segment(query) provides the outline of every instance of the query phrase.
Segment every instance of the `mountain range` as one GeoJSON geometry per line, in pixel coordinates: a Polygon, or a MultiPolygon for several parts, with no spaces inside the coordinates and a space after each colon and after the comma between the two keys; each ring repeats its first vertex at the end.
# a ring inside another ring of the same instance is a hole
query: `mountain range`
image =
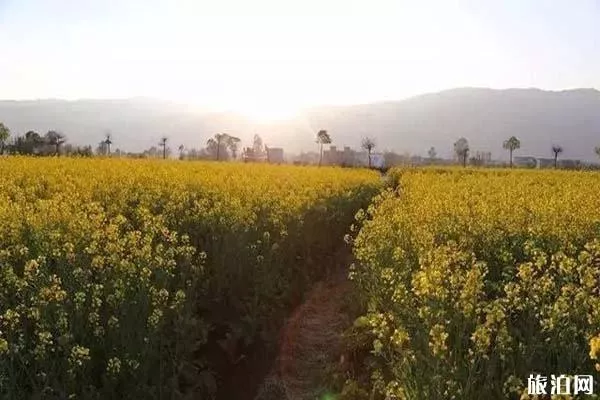
{"type": "Polygon", "coordinates": [[[42,134],[51,129],[63,132],[70,143],[96,146],[108,131],[112,132],[114,149],[137,152],[157,145],[161,136],[168,136],[171,148],[176,149],[181,143],[187,148],[202,148],[213,133],[224,132],[240,137],[244,146],[250,146],[255,133],[260,134],[265,143],[273,147],[283,147],[286,153],[316,150],[315,135],[318,130],[326,128],[333,140],[333,145],[359,148],[362,136],[375,137],[377,151],[392,150],[396,152],[426,156],[428,148],[435,147],[440,157],[452,157],[453,143],[460,137],[467,137],[472,152],[479,151],[491,152],[494,159],[507,159],[508,155],[502,147],[503,141],[513,135],[521,140],[521,148],[515,154],[552,158],[551,146],[556,143],[564,148],[563,158],[598,161],[593,148],[600,145],[600,91],[593,89],[579,89],[560,91],[546,91],[538,89],[513,89],[459,88],[421,95],[402,100],[346,106],[320,106],[304,110],[294,118],[270,123],[258,123],[247,117],[231,112],[208,112],[184,105],[155,99],[135,98],[120,100],[54,100],[0,101],[0,120],[15,134],[22,134],[29,130],[34,130],[42,134]]]}

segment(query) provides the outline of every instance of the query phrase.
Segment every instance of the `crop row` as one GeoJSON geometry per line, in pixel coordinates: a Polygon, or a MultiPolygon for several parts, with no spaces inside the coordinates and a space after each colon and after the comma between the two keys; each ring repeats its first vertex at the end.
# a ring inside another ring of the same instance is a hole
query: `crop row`
{"type": "Polygon", "coordinates": [[[398,169],[389,174],[395,188],[381,194],[367,212],[359,214],[353,238],[356,261],[349,274],[355,283],[363,310],[347,337],[356,364],[362,367],[345,385],[343,398],[452,399],[509,398],[527,398],[527,379],[532,373],[547,376],[563,374],[593,375],[597,383],[600,353],[600,174],[580,172],[434,169],[398,169]]]}
{"type": "Polygon", "coordinates": [[[325,273],[327,256],[331,255],[354,215],[380,189],[377,173],[326,168],[306,168],[281,166],[117,160],[32,159],[16,157],[0,161],[0,369],[0,398],[13,399],[183,398],[184,394],[212,398],[222,383],[220,372],[239,360],[253,343],[272,340],[289,306],[300,297],[305,287],[325,273]]]}

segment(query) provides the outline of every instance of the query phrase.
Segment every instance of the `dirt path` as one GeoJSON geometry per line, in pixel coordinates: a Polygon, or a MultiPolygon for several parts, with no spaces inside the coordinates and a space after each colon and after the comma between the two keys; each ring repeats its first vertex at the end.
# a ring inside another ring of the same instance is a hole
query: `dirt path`
{"type": "Polygon", "coordinates": [[[325,382],[328,368],[336,363],[341,353],[341,334],[350,324],[349,317],[343,312],[344,302],[350,286],[344,271],[340,271],[333,277],[317,284],[309,293],[305,302],[298,307],[286,323],[282,331],[280,351],[274,367],[257,395],[256,400],[315,400],[327,395],[328,389],[325,382]]]}

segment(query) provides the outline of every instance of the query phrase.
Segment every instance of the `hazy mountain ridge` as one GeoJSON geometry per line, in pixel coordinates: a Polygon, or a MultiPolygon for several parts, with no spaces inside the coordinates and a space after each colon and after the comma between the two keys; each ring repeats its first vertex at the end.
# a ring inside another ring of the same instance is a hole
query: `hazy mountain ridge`
{"type": "Polygon", "coordinates": [[[561,157],[593,161],[597,159],[592,149],[600,144],[600,91],[593,89],[580,89],[560,91],[546,91],[538,89],[504,89],[461,88],[421,95],[404,100],[347,106],[326,106],[309,108],[297,117],[289,120],[272,123],[257,123],[246,117],[227,112],[211,113],[171,102],[141,98],[118,100],[88,100],[66,101],[62,100],[0,101],[0,121],[4,122],[14,134],[23,134],[29,129],[42,133],[52,128],[64,132],[71,143],[96,145],[103,137],[105,131],[110,130],[114,137],[114,147],[129,151],[140,151],[156,144],[161,136],[168,135],[172,149],[183,143],[186,147],[202,148],[207,139],[217,132],[226,132],[240,137],[249,146],[254,133],[260,133],[267,145],[283,147],[287,152],[315,150],[314,134],[320,129],[328,129],[334,141],[334,145],[358,147],[361,137],[369,135],[376,138],[378,150],[389,149],[398,152],[425,155],[430,146],[434,146],[440,156],[449,157],[452,152],[452,145],[457,138],[463,136],[469,140],[472,150],[491,151],[494,158],[507,159],[507,154],[502,149],[502,141],[514,134],[521,140],[522,148],[514,154],[551,157],[550,146],[556,142],[566,149],[561,157]]]}

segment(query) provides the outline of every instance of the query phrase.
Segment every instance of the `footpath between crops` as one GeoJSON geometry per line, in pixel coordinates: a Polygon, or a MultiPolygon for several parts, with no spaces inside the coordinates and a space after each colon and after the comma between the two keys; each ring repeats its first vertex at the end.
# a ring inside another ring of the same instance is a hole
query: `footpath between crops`
{"type": "MultiPolygon", "coordinates": [[[[336,398],[336,390],[331,387],[333,374],[346,368],[350,360],[344,358],[346,353],[342,336],[352,324],[354,312],[350,310],[353,295],[352,284],[348,278],[348,267],[352,261],[351,247],[345,245],[336,256],[336,269],[330,276],[316,284],[307,295],[305,301],[297,307],[281,331],[279,353],[268,375],[259,388],[252,400],[328,400],[336,398]]],[[[394,190],[395,195],[399,195],[399,177],[381,172],[381,178],[386,187],[394,190]]]]}
{"type": "MultiPolygon", "coordinates": [[[[280,330],[278,345],[275,352],[265,348],[252,351],[256,356],[243,360],[227,379],[217,397],[218,400],[327,400],[335,397],[336,388],[332,387],[334,381],[333,376],[336,372],[344,369],[349,360],[344,358],[345,353],[343,335],[351,325],[356,312],[351,310],[353,293],[352,284],[348,278],[348,268],[352,261],[351,246],[340,241],[340,246],[335,253],[329,255],[323,266],[331,272],[326,277],[316,283],[304,295],[302,301],[293,309],[280,330]]],[[[394,187],[387,174],[382,174],[382,180],[386,182],[385,187],[394,187]]]]}
{"type": "Polygon", "coordinates": [[[327,398],[331,391],[328,380],[332,367],[338,362],[342,353],[342,334],[351,323],[350,318],[345,311],[345,300],[349,292],[350,286],[345,269],[340,269],[332,276],[316,284],[306,297],[306,301],[295,310],[282,329],[279,352],[272,369],[258,390],[255,400],[273,400],[277,399],[300,400],[327,398]]]}
{"type": "Polygon", "coordinates": [[[287,319],[280,332],[277,351],[269,352],[265,349],[255,349],[254,353],[261,356],[243,360],[230,377],[219,394],[217,399],[256,400],[303,400],[326,399],[333,389],[328,386],[332,369],[339,363],[342,352],[342,335],[352,322],[346,309],[347,299],[350,292],[351,284],[347,277],[347,269],[350,258],[350,248],[346,247],[338,252],[335,256],[337,266],[330,275],[318,282],[305,294],[303,302],[296,307],[287,319]]]}

